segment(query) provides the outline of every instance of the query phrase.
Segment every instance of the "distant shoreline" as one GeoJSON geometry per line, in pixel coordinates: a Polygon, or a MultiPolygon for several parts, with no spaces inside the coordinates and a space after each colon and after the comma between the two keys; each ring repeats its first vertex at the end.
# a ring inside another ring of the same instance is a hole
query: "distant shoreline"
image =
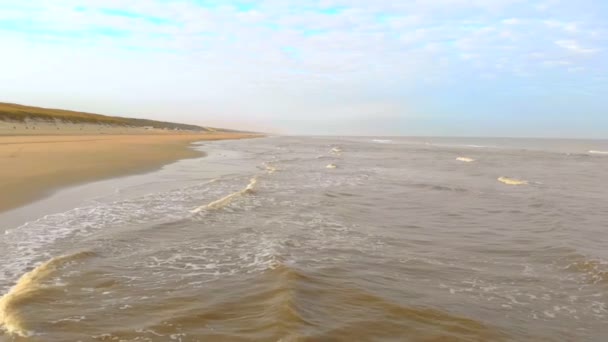
{"type": "Polygon", "coordinates": [[[191,143],[199,141],[253,138],[261,135],[237,133],[179,132],[157,130],[116,132],[116,127],[98,127],[89,124],[86,130],[69,130],[64,126],[61,134],[40,128],[36,133],[19,130],[0,130],[0,194],[0,212],[11,210],[47,196],[60,188],[114,177],[151,171],[169,163],[182,159],[200,157],[202,153],[190,148],[191,143]],[[107,133],[102,132],[107,129],[107,133]]]}

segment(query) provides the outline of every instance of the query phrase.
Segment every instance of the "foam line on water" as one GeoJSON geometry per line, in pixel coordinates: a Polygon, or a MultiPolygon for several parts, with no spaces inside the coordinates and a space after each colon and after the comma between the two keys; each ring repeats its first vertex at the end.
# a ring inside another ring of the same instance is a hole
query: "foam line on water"
{"type": "Polygon", "coordinates": [[[276,167],[273,166],[269,164],[267,164],[265,165],[267,173],[269,174],[273,174],[277,171],[276,167]]]}
{"type": "Polygon", "coordinates": [[[530,183],[528,182],[529,181],[512,178],[502,176],[497,179],[498,181],[508,185],[527,185],[530,183]]]}
{"type": "Polygon", "coordinates": [[[243,189],[236,192],[230,194],[224,197],[212,202],[201,206],[192,210],[191,209],[191,213],[198,213],[204,210],[208,210],[221,209],[229,204],[235,199],[242,196],[253,192],[257,183],[257,175],[250,180],[248,185],[243,189]]]}
{"type": "Polygon", "coordinates": [[[220,194],[219,189],[213,189],[207,186],[217,180],[212,180],[201,184],[171,190],[167,192],[150,193],[143,196],[106,203],[94,203],[86,206],[74,208],[67,211],[51,214],[28,222],[18,227],[7,229],[4,234],[0,236],[0,249],[3,253],[3,267],[0,267],[0,293],[7,291],[18,278],[38,262],[48,259],[53,255],[62,254],[61,248],[56,248],[57,244],[62,245],[66,240],[75,243],[101,229],[150,222],[174,221],[186,218],[188,210],[192,207],[192,201],[203,196],[219,196],[214,194],[220,194]]]}

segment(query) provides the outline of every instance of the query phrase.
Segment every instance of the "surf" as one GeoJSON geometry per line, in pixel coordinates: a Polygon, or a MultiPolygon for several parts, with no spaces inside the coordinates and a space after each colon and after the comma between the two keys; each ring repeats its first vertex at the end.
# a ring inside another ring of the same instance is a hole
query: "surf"
{"type": "Polygon", "coordinates": [[[278,171],[277,168],[272,165],[268,164],[267,165],[266,163],[265,168],[268,174],[273,174],[278,171]]]}
{"type": "Polygon", "coordinates": [[[11,289],[4,295],[0,299],[0,325],[7,333],[24,337],[32,336],[34,332],[28,330],[26,325],[27,321],[22,314],[24,307],[28,302],[32,302],[38,297],[42,297],[48,289],[43,283],[50,278],[63,266],[71,262],[81,260],[95,256],[95,253],[85,251],[72,254],[55,257],[39,265],[32,270],[22,275],[11,289]]]}
{"type": "Polygon", "coordinates": [[[528,182],[529,181],[512,178],[502,176],[497,179],[498,181],[508,185],[527,185],[530,183],[528,182]]]}
{"type": "Polygon", "coordinates": [[[257,183],[257,176],[250,179],[249,183],[244,189],[237,191],[217,200],[201,206],[192,210],[191,209],[191,213],[198,213],[205,210],[211,210],[220,209],[230,204],[234,199],[238,198],[247,194],[253,193],[254,190],[257,183]]]}

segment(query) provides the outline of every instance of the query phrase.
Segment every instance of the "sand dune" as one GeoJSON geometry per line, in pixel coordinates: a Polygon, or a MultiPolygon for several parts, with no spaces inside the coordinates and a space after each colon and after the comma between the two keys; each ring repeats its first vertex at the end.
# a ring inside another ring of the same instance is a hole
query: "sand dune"
{"type": "Polygon", "coordinates": [[[188,133],[208,133],[204,131],[179,131],[171,129],[160,129],[149,127],[141,127],[121,125],[96,124],[88,123],[52,122],[39,120],[26,120],[21,122],[15,121],[0,121],[0,136],[21,136],[44,135],[101,135],[142,134],[163,134],[188,133]]]}

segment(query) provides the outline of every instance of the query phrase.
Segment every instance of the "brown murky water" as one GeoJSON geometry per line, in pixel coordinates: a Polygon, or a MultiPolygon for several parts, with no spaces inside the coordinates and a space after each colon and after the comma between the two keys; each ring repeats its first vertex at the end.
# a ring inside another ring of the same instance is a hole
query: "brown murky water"
{"type": "Polygon", "coordinates": [[[201,147],[210,157],[180,162],[152,175],[133,177],[127,186],[120,182],[103,195],[83,199],[76,205],[54,213],[32,213],[28,223],[13,227],[0,215],[5,233],[0,238],[0,291],[0,341],[493,341],[608,341],[608,154],[608,142],[540,140],[315,138],[280,137],[247,141],[215,142],[201,147]]]}

